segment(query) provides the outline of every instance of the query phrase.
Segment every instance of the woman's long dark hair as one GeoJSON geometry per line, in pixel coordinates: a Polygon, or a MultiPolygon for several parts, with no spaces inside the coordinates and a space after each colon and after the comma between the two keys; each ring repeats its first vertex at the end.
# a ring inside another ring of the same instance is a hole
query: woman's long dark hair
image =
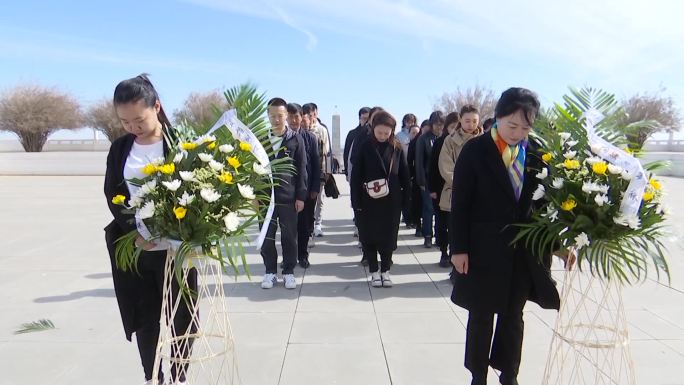
{"type": "MultiPolygon", "coordinates": [[[[114,106],[130,103],[136,103],[142,99],[146,107],[154,107],[156,102],[160,101],[159,96],[155,88],[149,79],[147,74],[144,73],[135,77],[121,81],[116,87],[114,92],[113,101],[114,106]]],[[[160,109],[157,116],[162,126],[163,133],[174,136],[172,126],[160,102],[160,109]]]]}
{"type": "MultiPolygon", "coordinates": [[[[400,142],[396,138],[394,132],[396,125],[396,119],[389,113],[383,110],[377,112],[374,117],[371,126],[372,129],[379,125],[383,125],[388,126],[392,128],[390,135],[388,139],[388,143],[395,148],[401,148],[400,142]]],[[[371,133],[373,141],[376,141],[375,136],[371,133]]]]}

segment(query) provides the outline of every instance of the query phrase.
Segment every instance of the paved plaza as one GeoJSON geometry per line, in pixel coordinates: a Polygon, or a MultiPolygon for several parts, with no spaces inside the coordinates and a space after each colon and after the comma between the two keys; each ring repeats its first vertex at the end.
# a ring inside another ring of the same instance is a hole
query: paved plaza
{"type": "MultiPolygon", "coordinates": [[[[392,270],[395,288],[370,288],[353,233],[346,181],[337,179],[343,194],[338,200],[327,199],[324,214],[324,238],[317,238],[309,270],[295,269],[299,287],[288,291],[281,285],[271,290],[261,290],[259,283],[264,271],[260,256],[251,249],[248,258],[253,278],[228,279],[228,304],[236,341],[239,369],[243,385],[406,385],[469,384],[469,373],[462,367],[467,313],[451,303],[448,270],[438,267],[439,252],[434,249],[423,249],[421,240],[402,227],[392,270]]],[[[0,324],[0,385],[139,384],[143,381],[136,345],[125,340],[114,293],[102,229],[111,220],[102,191],[103,181],[101,163],[105,159],[101,153],[76,159],[88,176],[32,175],[1,175],[2,170],[22,168],[25,174],[42,174],[19,161],[26,158],[0,158],[0,267],[0,301],[4,304],[0,324]],[[12,334],[21,324],[46,318],[53,321],[57,329],[20,335],[12,334]]],[[[670,252],[672,283],[648,280],[644,284],[624,290],[638,384],[647,385],[684,385],[684,245],[676,235],[684,233],[684,179],[665,178],[669,205],[674,213],[670,223],[673,235],[666,242],[670,252]]],[[[528,303],[524,317],[526,328],[520,384],[540,384],[556,314],[528,303]]],[[[59,171],[59,157],[51,156],[47,174],[69,174],[59,171]]],[[[497,384],[495,374],[490,370],[490,383],[497,384]]]]}

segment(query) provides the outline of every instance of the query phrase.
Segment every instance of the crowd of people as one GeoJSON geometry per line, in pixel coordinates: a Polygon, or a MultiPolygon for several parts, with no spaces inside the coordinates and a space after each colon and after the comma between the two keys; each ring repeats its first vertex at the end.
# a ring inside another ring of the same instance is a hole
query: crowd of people
{"type": "MultiPolygon", "coordinates": [[[[495,108],[495,116],[483,120],[474,105],[462,105],[459,111],[434,111],[419,127],[416,115],[405,114],[398,130],[396,118],[381,107],[359,109],[359,125],[348,133],[344,147],[344,170],[350,185],[350,196],[363,264],[367,266],[371,287],[393,287],[390,272],[401,220],[421,238],[425,248],[439,247],[439,266],[452,268],[453,302],[469,311],[464,364],[472,374],[472,385],[485,385],[489,365],[499,370],[501,385],[517,384],[523,336],[522,308],[529,299],[548,309],[558,309],[561,301],[549,272],[551,255],[538,256],[522,245],[513,242],[516,234],[512,225],[530,220],[533,205],[532,196],[540,181],[534,176],[544,167],[537,146],[529,136],[540,105],[535,93],[523,88],[511,88],[503,92],[495,108]]],[[[128,134],[113,142],[108,156],[104,190],[114,220],[105,228],[115,290],[127,339],[135,333],[146,380],[151,384],[158,338],[167,247],[139,236],[135,243],[143,250],[136,274],[121,271],[116,265],[115,240],[137,227],[133,217],[111,203],[109,197],[119,194],[129,196],[138,187],[127,181],[140,176],[142,164],[169,152],[163,135],[171,128],[152,83],[143,75],[122,81],[113,95],[115,110],[128,134]]],[[[275,207],[261,250],[265,271],[260,287],[270,290],[278,283],[276,233],[280,228],[282,248],[282,280],[286,289],[297,288],[294,272],[295,267],[309,268],[309,243],[323,234],[324,195],[335,196],[334,164],[329,131],[319,118],[317,105],[288,103],[280,97],[268,101],[268,118],[272,127],[266,148],[272,160],[283,159],[292,165],[292,171],[279,176],[279,183],[274,187],[275,207]]],[[[183,361],[190,353],[189,349],[171,351],[176,360],[171,367],[172,383],[185,384],[183,361]]],[[[173,321],[183,331],[190,321],[192,309],[180,310],[173,321]]]]}

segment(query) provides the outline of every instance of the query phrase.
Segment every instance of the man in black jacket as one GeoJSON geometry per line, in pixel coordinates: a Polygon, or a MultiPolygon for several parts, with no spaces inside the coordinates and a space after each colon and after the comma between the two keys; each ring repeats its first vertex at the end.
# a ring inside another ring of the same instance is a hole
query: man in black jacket
{"type": "Polygon", "coordinates": [[[318,196],[321,192],[321,184],[316,183],[321,177],[317,140],[313,133],[301,128],[302,118],[302,107],[296,103],[288,103],[287,108],[288,116],[287,121],[290,128],[303,138],[307,159],[306,169],[308,184],[308,194],[304,205],[304,209],[299,213],[297,229],[298,233],[298,259],[300,267],[307,268],[310,266],[308,249],[309,241],[314,229],[314,211],[318,196]]]}
{"type": "Polygon", "coordinates": [[[345,139],[343,154],[344,172],[348,181],[349,181],[350,175],[348,165],[349,167],[349,158],[352,144],[356,136],[363,130],[365,125],[368,120],[370,109],[369,107],[364,107],[360,109],[358,114],[359,118],[359,125],[348,133],[345,139]]]}
{"type": "Polygon", "coordinates": [[[305,144],[301,136],[287,126],[287,103],[282,98],[273,98],[268,103],[268,116],[272,127],[270,139],[271,160],[288,158],[295,169],[278,175],[279,180],[274,190],[275,200],[275,207],[262,248],[261,253],[267,271],[261,283],[261,288],[270,289],[277,281],[277,262],[278,256],[275,244],[275,235],[280,224],[283,255],[283,280],[287,289],[296,289],[296,283],[293,272],[297,259],[298,248],[297,243],[297,221],[298,213],[302,211],[308,194],[307,174],[306,169],[307,165],[305,144]]]}

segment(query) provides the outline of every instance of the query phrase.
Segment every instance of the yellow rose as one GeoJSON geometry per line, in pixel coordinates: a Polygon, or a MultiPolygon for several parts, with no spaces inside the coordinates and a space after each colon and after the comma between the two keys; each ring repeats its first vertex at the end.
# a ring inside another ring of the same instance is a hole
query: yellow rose
{"type": "Polygon", "coordinates": [[[604,162],[598,162],[594,164],[593,163],[592,168],[593,172],[599,175],[606,175],[606,172],[608,168],[608,165],[604,162]]]}
{"type": "Polygon", "coordinates": [[[543,161],[548,163],[549,161],[553,159],[553,155],[550,153],[546,153],[542,155],[542,157],[543,161]]]}
{"type": "Polygon", "coordinates": [[[126,197],[123,195],[119,195],[121,194],[114,196],[112,199],[112,203],[116,205],[122,205],[125,201],[126,197]]]}
{"type": "Polygon", "coordinates": [[[251,145],[248,143],[244,142],[240,142],[240,149],[244,151],[251,151],[251,145]]]}
{"type": "Polygon", "coordinates": [[[226,172],[222,172],[218,177],[219,180],[227,184],[231,184],[234,183],[232,174],[226,172]]]}
{"type": "Polygon", "coordinates": [[[231,166],[236,169],[239,167],[240,167],[241,164],[237,158],[233,157],[228,157],[227,160],[230,166],[231,166]]]}
{"type": "Polygon", "coordinates": [[[216,142],[212,142],[208,144],[207,148],[211,150],[215,149],[216,147],[216,142]]]}
{"type": "Polygon", "coordinates": [[[643,200],[646,202],[652,201],[654,197],[654,193],[650,192],[651,191],[646,191],[643,196],[643,200]]]}
{"type": "Polygon", "coordinates": [[[197,144],[195,143],[189,142],[185,142],[181,144],[181,148],[184,150],[192,150],[196,148],[197,146],[197,144]]]}
{"type": "Polygon", "coordinates": [[[146,175],[150,175],[156,172],[158,167],[151,163],[148,163],[141,169],[142,173],[146,175]]]}
{"type": "Polygon", "coordinates": [[[567,211],[572,211],[576,206],[577,208],[577,204],[575,200],[571,198],[568,199],[562,203],[561,208],[562,210],[567,211]]]}
{"type": "Polygon", "coordinates": [[[661,190],[662,186],[660,182],[659,181],[655,179],[651,179],[649,182],[650,186],[654,188],[653,189],[657,190],[661,190]]]}
{"type": "Polygon", "coordinates": [[[157,168],[158,170],[159,171],[164,174],[172,174],[175,170],[175,165],[172,163],[168,163],[170,164],[165,164],[157,168]]]}
{"type": "Polygon", "coordinates": [[[180,220],[184,218],[186,216],[187,210],[185,207],[180,206],[173,209],[174,215],[175,213],[175,217],[180,220]]]}
{"type": "Polygon", "coordinates": [[[566,169],[576,169],[580,168],[580,163],[578,160],[574,159],[566,159],[563,164],[566,169]]]}

